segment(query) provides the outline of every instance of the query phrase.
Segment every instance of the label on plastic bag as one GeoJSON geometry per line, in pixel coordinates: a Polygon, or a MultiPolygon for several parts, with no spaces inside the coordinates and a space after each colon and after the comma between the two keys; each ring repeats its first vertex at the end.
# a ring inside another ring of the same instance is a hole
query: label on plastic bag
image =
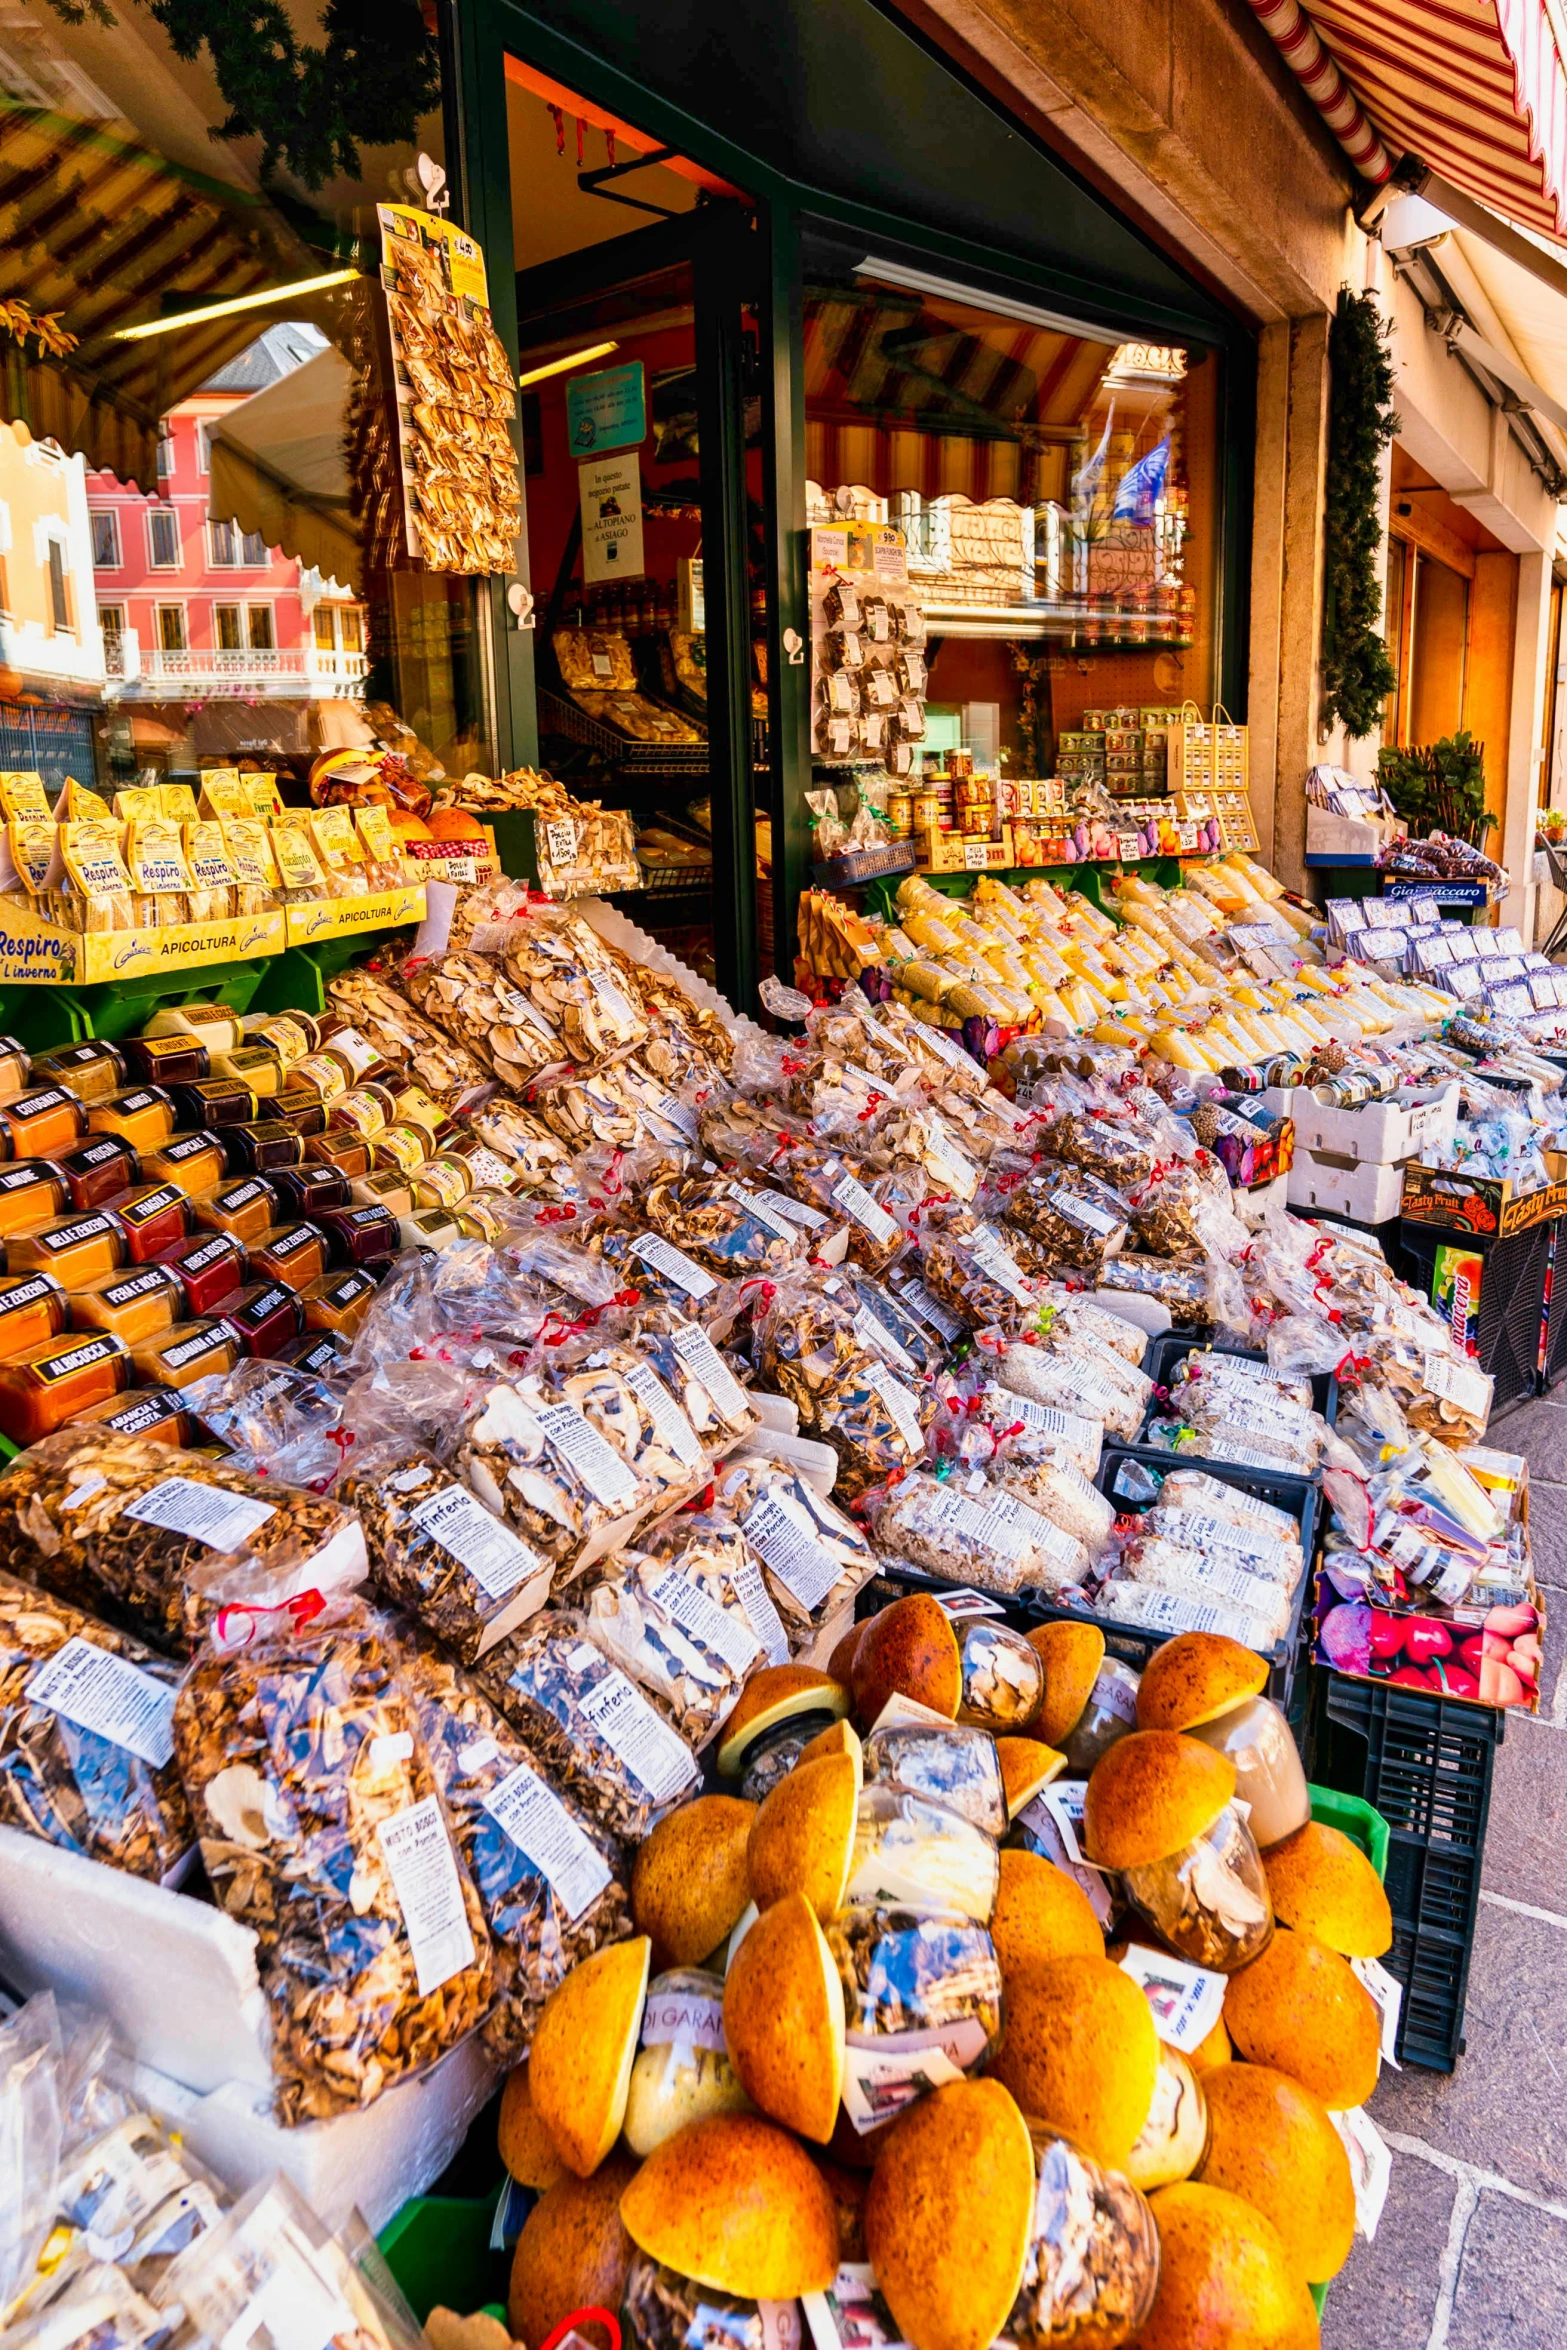
{"type": "Polygon", "coordinates": [[[1396,2048],[1404,1986],[1375,1958],[1352,1958],[1349,1963],[1353,1971],[1378,2008],[1380,2020],[1380,2057],[1397,2070],[1396,2048]]]}
{"type": "Polygon", "coordinates": [[[1003,1241],[991,1225],[982,1222],[969,1238],[969,1245],[976,1262],[988,1277],[1015,1299],[1025,1303],[1032,1302],[1020,1268],[1003,1241]]]}
{"type": "Polygon", "coordinates": [[[610,1883],[611,1871],[600,1853],[557,1796],[527,1765],[519,1765],[483,1798],[484,1806],[506,1835],[545,1878],[572,1922],[580,1918],[610,1883]]]}
{"type": "Polygon", "coordinates": [[[915,1399],[890,1370],[879,1364],[869,1365],[869,1379],[886,1408],[905,1444],[913,1455],[923,1454],[925,1447],[924,1433],[920,1425],[915,1399]]]}
{"type": "Polygon", "coordinates": [[[814,2350],[903,2350],[900,2331],[881,2295],[870,2263],[841,2263],[832,2284],[825,2292],[802,2295],[801,2302],[814,2350]]]}
{"type": "Polygon", "coordinates": [[[81,1729],[103,1738],[156,1770],[167,1766],[173,1755],[172,1717],[176,1692],[124,1658],[74,1635],[29,1678],[25,1692],[28,1702],[55,1712],[81,1729]]]}
{"type": "Polygon", "coordinates": [[[690,1751],[618,1669],[607,1667],[596,1648],[587,1650],[603,1676],[581,1692],[578,1704],[589,1722],[656,1804],[669,1800],[698,1775],[690,1751]]]}
{"type": "Polygon", "coordinates": [[[868,1307],[862,1305],[856,1312],[852,1326],[854,1334],[868,1351],[880,1355],[895,1368],[911,1375],[917,1375],[918,1366],[894,1335],[868,1307]]]}
{"type": "Polygon", "coordinates": [[[1147,1998],[1159,2038],[1188,2056],[1207,2037],[1222,2013],[1227,1977],[1162,1951],[1132,1942],[1120,1962],[1121,1969],[1137,1982],[1147,1998]]]}
{"type": "Polygon", "coordinates": [[[897,1239],[899,1229],[896,1221],[855,1177],[845,1174],[833,1186],[831,1197],[883,1247],[897,1239]]]}
{"type": "Polygon", "coordinates": [[[766,1199],[737,1184],[729,1186],[731,1196],[747,1208],[756,1220],[778,1237],[793,1242],[798,1238],[798,1227],[792,1217],[783,1213],[781,1207],[771,1204],[771,1195],[766,1199]]]}
{"type": "Polygon", "coordinates": [[[635,1501],[638,1491],[637,1479],[629,1467],[573,1405],[562,1403],[537,1408],[535,1415],[547,1438],[558,1448],[595,1497],[612,1505],[635,1501]]]}
{"type": "Polygon", "coordinates": [[[743,1676],[757,1659],[762,1644],[750,1625],[719,1606],[677,1567],[670,1566],[646,1584],[649,1596],[667,1611],[671,1618],[734,1672],[743,1676]]]}
{"type": "Polygon", "coordinates": [[[1081,1229],[1087,1229],[1103,1239],[1117,1231],[1120,1220],[1100,1206],[1076,1194],[1057,1189],[1049,1195],[1050,1206],[1065,1220],[1081,1229]]]}
{"type": "Polygon", "coordinates": [[[742,1524],[742,1534],[808,1613],[821,1604],[839,1578],[840,1566],[817,1539],[811,1519],[791,1495],[771,1492],[756,1502],[742,1524]]]}
{"type": "MultiPolygon", "coordinates": [[[[1058,1817],[1045,1803],[1043,1793],[1031,1800],[1018,1817],[1046,1859],[1075,1882],[1088,1900],[1102,1929],[1107,1932],[1113,1919],[1115,1906],[1102,1875],[1071,1857],[1058,1817]]],[[[1077,1843],[1074,1829],[1072,1840],[1074,1851],[1077,1843]]],[[[1085,1787],[1087,1782],[1077,1782],[1078,1787],[1085,1787]]]]}
{"type": "Polygon", "coordinates": [[[178,1476],[162,1480],[139,1499],[122,1505],[122,1515],[198,1541],[220,1552],[238,1551],[276,1512],[275,1505],[178,1476]]]}
{"type": "Polygon", "coordinates": [[[925,2092],[964,2078],[968,2069],[983,2056],[989,2036],[978,2017],[966,2017],[943,2026],[879,2037],[851,2033],[847,2037],[842,2095],[843,2107],[856,2131],[862,2134],[904,2111],[925,2092]]]}
{"type": "Polygon", "coordinates": [[[716,1279],[661,1236],[641,1235],[632,1244],[632,1254],[674,1283],[690,1298],[699,1299],[713,1292],[718,1286],[716,1279]]]}
{"type": "Polygon", "coordinates": [[[768,1665],[786,1664],[790,1656],[787,1635],[755,1560],[748,1557],[734,1572],[733,1582],[751,1626],[756,1635],[768,1665]]]}
{"type": "Polygon", "coordinates": [[[751,1408],[745,1391],[723,1360],[705,1331],[694,1325],[675,1331],[672,1342],[677,1356],[694,1379],[705,1388],[722,1414],[731,1418],[746,1418],[751,1408]]]}
{"type": "Polygon", "coordinates": [[[727,2054],[722,2015],[722,1999],[686,1988],[651,1988],[644,2009],[639,2045],[645,2048],[672,2045],[679,2049],[708,2051],[721,2055],[727,2054]]]}
{"type": "Polygon", "coordinates": [[[1329,2112],[1329,2117],[1344,2144],[1349,2157],[1355,2201],[1357,2226],[1368,2242],[1373,2240],[1384,2208],[1391,2177],[1391,2153],[1363,2107],[1329,2112]]]}
{"type": "Polygon", "coordinates": [[[1424,1390],[1441,1400],[1451,1402],[1461,1411],[1484,1422],[1489,1410],[1492,1384],[1488,1375],[1475,1363],[1460,1362],[1447,1354],[1432,1352],[1424,1356],[1422,1379],[1424,1390]]]}
{"type": "Polygon", "coordinates": [[[452,1486],[429,1495],[410,1512],[410,1520],[439,1547],[457,1559],[490,1598],[503,1599],[529,1576],[541,1572],[547,1563],[463,1486],[452,1486]]]}
{"type": "Polygon", "coordinates": [[[700,1469],[705,1465],[705,1455],[687,1417],[649,1365],[639,1362],[626,1368],[625,1380],[646,1408],[655,1428],[676,1458],[689,1468],[700,1469]]]}
{"type": "Polygon", "coordinates": [[[936,1298],[923,1282],[911,1277],[895,1283],[895,1290],[901,1301],[921,1320],[949,1344],[955,1343],[964,1333],[966,1326],[961,1317],[936,1298]]]}
{"type": "Polygon", "coordinates": [[[475,1949],[465,1909],[455,1855],[437,1798],[433,1794],[379,1824],[376,1835],[390,1874],[414,1959],[419,1997],[427,1997],[475,1961],[475,1949]]]}

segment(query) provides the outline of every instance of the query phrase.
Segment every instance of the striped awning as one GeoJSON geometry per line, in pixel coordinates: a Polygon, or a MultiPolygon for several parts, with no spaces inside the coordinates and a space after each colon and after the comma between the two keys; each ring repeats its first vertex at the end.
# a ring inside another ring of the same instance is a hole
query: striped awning
{"type": "Polygon", "coordinates": [[[1248,0],[1362,175],[1381,183],[1403,156],[1412,155],[1482,203],[1525,229],[1567,238],[1567,68],[1555,37],[1548,0],[1248,0]]]}
{"type": "Polygon", "coordinates": [[[94,123],[0,98],[0,296],[23,298],[36,313],[58,312],[79,346],[66,360],[37,359],[12,347],[0,354],[7,421],[16,418],[100,468],[149,490],[155,487],[158,419],[256,336],[256,318],[246,314],[139,343],[115,341],[114,329],[160,317],[168,306],[186,307],[259,290],[320,263],[282,227],[270,209],[245,193],[177,166],[148,147],[94,123]]]}

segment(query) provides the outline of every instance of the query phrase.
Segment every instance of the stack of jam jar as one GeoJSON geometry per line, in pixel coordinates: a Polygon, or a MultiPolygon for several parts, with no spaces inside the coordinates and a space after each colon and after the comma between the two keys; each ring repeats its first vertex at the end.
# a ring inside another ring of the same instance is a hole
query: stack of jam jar
{"type": "Polygon", "coordinates": [[[198,1380],[254,1355],[326,1370],[346,1349],[388,1265],[406,1245],[439,1246],[461,1230],[493,1239],[514,1170],[391,1068],[364,1035],[338,1014],[238,1014],[219,1004],[161,1007],[138,1037],[72,1043],[33,1059],[12,1039],[0,1037],[0,1436],[20,1447],[81,1416],[179,1442],[187,1432],[181,1393],[198,1380]]]}

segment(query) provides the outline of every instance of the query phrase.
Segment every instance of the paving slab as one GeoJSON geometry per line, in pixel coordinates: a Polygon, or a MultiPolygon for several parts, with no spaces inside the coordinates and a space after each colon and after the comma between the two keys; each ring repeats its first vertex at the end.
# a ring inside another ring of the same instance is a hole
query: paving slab
{"type": "MultiPolygon", "coordinates": [[[[1369,2109],[1379,2126],[1425,2143],[1547,2200],[1567,2202],[1567,1931],[1482,1901],[1471,1965],[1465,2025],[1467,2048],[1451,2076],[1407,2066],[1401,2073],[1385,2068],[1369,2109]]],[[[1538,1906],[1550,1906],[1554,1887],[1549,1879],[1532,1895],[1538,1906]]],[[[1563,1734],[1538,1731],[1540,1739],[1563,1734]]]]}
{"type": "MultiPolygon", "coordinates": [[[[1489,1825],[1482,1865],[1482,1885],[1492,1893],[1567,1915],[1567,1729],[1548,1719],[1531,1719],[1515,1713],[1508,1721],[1504,1742],[1496,1758],[1489,1825]]],[[[1567,1637],[1547,1632],[1557,1655],[1549,1655],[1543,1712],[1549,1712],[1564,1666],[1558,1643],[1567,1637]]],[[[1567,1938],[1559,1962],[1567,1971],[1567,1938]]],[[[1563,1595],[1561,1614],[1567,1618],[1567,1594],[1563,1595]]]]}
{"type": "Polygon", "coordinates": [[[1558,2350],[1567,2339],[1567,2221],[1550,2218],[1504,2195],[1482,2190],[1466,2231],[1446,2350],[1558,2350]]]}
{"type": "Polygon", "coordinates": [[[1426,2350],[1437,2302],[1440,2268],[1457,2183],[1430,2165],[1395,2152],[1386,2204],[1373,2244],[1357,2236],[1349,2262],[1330,2288],[1322,2325],[1322,2350],[1426,2350]]]}
{"type": "Polygon", "coordinates": [[[1524,1457],[1530,1461],[1530,1545],[1537,1580],[1544,1586],[1567,1591],[1567,1489],[1550,1484],[1536,1477],[1532,1452],[1526,1452],[1524,1457]]]}
{"type": "Polygon", "coordinates": [[[1567,1484],[1567,1402],[1544,1399],[1527,1402],[1491,1422],[1491,1439],[1504,1450],[1522,1453],[1529,1461],[1531,1486],[1537,1483],[1567,1484]]]}

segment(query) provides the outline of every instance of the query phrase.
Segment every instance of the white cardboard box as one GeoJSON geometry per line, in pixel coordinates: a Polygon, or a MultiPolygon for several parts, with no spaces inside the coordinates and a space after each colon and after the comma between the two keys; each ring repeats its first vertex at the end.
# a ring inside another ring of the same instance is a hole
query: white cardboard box
{"type": "Polygon", "coordinates": [[[1461,1088],[1456,1078],[1437,1088],[1403,1089],[1396,1098],[1350,1109],[1321,1100],[1315,1090],[1300,1086],[1294,1090],[1293,1105],[1297,1148],[1383,1166],[1444,1151],[1455,1134],[1461,1088]]]}
{"type": "Polygon", "coordinates": [[[1359,1162],[1343,1156],[1331,1156],[1298,1149],[1288,1176],[1287,1198],[1290,1208],[1305,1211],[1319,1209],[1367,1225],[1382,1223],[1398,1214],[1402,1192],[1403,1170],[1401,1166],[1359,1162]]]}

